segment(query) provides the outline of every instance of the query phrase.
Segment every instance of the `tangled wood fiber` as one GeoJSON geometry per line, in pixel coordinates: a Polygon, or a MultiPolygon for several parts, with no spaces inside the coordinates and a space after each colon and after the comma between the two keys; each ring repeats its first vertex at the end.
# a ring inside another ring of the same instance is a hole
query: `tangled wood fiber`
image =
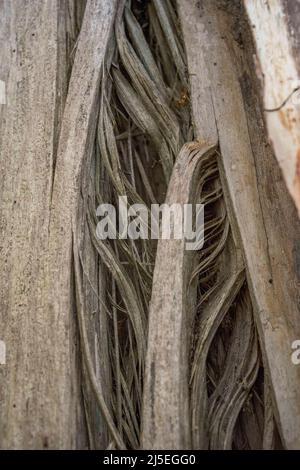
{"type": "Polygon", "coordinates": [[[91,446],[96,446],[100,428],[108,429],[105,445],[111,448],[205,448],[216,449],[273,447],[280,444],[276,427],[265,359],[253,314],[253,307],[245,271],[246,267],[234,212],[223,174],[222,151],[209,133],[203,132],[203,143],[191,109],[191,93],[184,42],[177,11],[172,1],[153,1],[146,5],[127,1],[120,2],[101,78],[97,133],[86,208],[88,235],[98,262],[98,288],[92,287],[79,242],[75,241],[76,276],[79,306],[80,329],[88,377],[96,396],[103,417],[95,424],[88,397],[86,407],[91,446]],[[129,204],[144,202],[149,208],[151,203],[167,201],[184,203],[192,200],[205,204],[205,245],[192,259],[185,253],[184,243],[174,240],[159,241],[157,248],[153,240],[125,240],[103,241],[96,237],[96,206],[102,202],[116,203],[119,196],[127,196],[129,204]],[[96,300],[100,318],[94,331],[88,331],[82,283],[96,300]],[[89,344],[94,339],[95,371],[89,344]],[[193,170],[188,166],[193,156],[193,170]],[[100,362],[106,364],[100,373],[100,362]]]}

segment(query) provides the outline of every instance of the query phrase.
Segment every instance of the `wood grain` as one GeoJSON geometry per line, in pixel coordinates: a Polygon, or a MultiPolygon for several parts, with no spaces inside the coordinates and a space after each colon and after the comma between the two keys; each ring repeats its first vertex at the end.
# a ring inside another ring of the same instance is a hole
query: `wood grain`
{"type": "MultiPolygon", "coordinates": [[[[142,424],[142,449],[187,449],[191,447],[188,380],[189,382],[189,355],[192,325],[196,292],[190,282],[196,252],[186,250],[186,241],[182,239],[178,240],[174,239],[166,240],[162,239],[158,241],[149,314],[149,329],[144,391],[144,400],[142,424]]],[[[210,158],[215,150],[215,146],[204,143],[195,142],[184,145],[176,161],[168,188],[166,204],[180,203],[180,205],[195,202],[196,194],[197,180],[203,161],[210,158]]]]}
{"type": "MultiPolygon", "coordinates": [[[[300,370],[291,363],[291,342],[300,335],[298,291],[299,287],[298,253],[299,225],[272,155],[265,141],[263,125],[255,89],[255,80],[247,63],[248,59],[234,35],[230,10],[220,8],[217,0],[200,2],[183,0],[179,5],[180,18],[184,34],[189,66],[198,70],[198,82],[209,79],[207,86],[210,91],[204,98],[204,113],[211,116],[210,122],[202,125],[203,117],[199,103],[194,111],[194,118],[198,125],[198,138],[205,139],[217,131],[221,153],[220,172],[232,229],[243,252],[249,286],[266,369],[269,373],[276,416],[282,439],[287,448],[299,448],[300,408],[300,370]],[[197,42],[204,52],[197,56],[199,61],[197,65],[190,52],[190,41],[197,42]],[[197,28],[198,34],[194,37],[190,32],[197,28]]],[[[199,99],[196,81],[192,90],[192,104],[199,99]]],[[[200,96],[202,92],[203,85],[200,85],[200,96]]]]}

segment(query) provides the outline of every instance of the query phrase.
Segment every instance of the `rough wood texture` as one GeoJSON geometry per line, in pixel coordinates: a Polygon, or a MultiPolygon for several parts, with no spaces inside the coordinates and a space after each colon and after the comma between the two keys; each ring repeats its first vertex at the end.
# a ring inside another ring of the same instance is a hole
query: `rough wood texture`
{"type": "MultiPolygon", "coordinates": [[[[99,87],[103,69],[103,64],[115,16],[117,1],[97,0],[88,0],[83,21],[81,28],[70,81],[59,141],[53,187],[53,193],[51,203],[51,215],[49,229],[49,281],[48,292],[50,296],[50,311],[56,321],[62,322],[61,333],[62,342],[64,328],[71,329],[77,324],[73,280],[73,233],[80,241],[85,231],[85,211],[89,180],[92,153],[96,129],[96,119],[99,96],[99,87]]],[[[95,253],[87,239],[84,259],[86,272],[90,277],[89,281],[93,286],[97,286],[98,278],[95,265],[95,253]]],[[[85,303],[88,327],[90,321],[91,307],[96,301],[89,296],[85,303]]],[[[66,400],[61,393],[60,398],[61,406],[66,406],[66,400]]],[[[79,368],[70,371],[72,377],[77,376],[79,368]]],[[[58,364],[66,359],[60,357],[58,364]]],[[[94,340],[90,349],[94,350],[94,340]]],[[[75,348],[74,342],[69,346],[75,348]]],[[[102,440],[105,446],[106,437],[102,440]]],[[[65,409],[64,417],[68,416],[65,409]]],[[[70,420],[72,414],[70,409],[70,420]]]]}
{"type": "MultiPolygon", "coordinates": [[[[195,256],[194,252],[186,250],[186,240],[169,239],[171,240],[159,240],[157,250],[149,315],[149,327],[147,357],[145,377],[142,429],[142,447],[148,449],[186,449],[191,448],[188,383],[189,379],[189,369],[188,362],[193,314],[191,297],[192,289],[190,282],[193,266],[192,260],[195,256]]],[[[203,160],[209,159],[215,150],[214,146],[196,143],[185,144],[176,161],[168,188],[166,203],[171,205],[177,202],[181,205],[195,202],[196,198],[197,179],[203,160]]]]}
{"type": "Polygon", "coordinates": [[[300,83],[299,50],[300,39],[299,28],[299,2],[283,0],[272,0],[268,1],[256,0],[244,0],[255,40],[258,63],[258,73],[262,81],[265,116],[270,140],[273,146],[276,157],[281,168],[289,191],[293,198],[299,213],[300,213],[300,101],[299,89],[300,83]]]}
{"type": "MultiPolygon", "coordinates": [[[[254,80],[248,68],[247,59],[239,43],[240,39],[232,27],[233,4],[229,2],[228,13],[222,2],[205,0],[201,2],[184,0],[179,3],[179,11],[184,34],[190,73],[198,72],[197,80],[192,81],[192,104],[198,103],[197,107],[193,107],[194,118],[199,138],[215,140],[218,135],[221,153],[220,170],[232,227],[241,244],[247,271],[247,277],[252,299],[266,367],[269,372],[277,421],[284,444],[288,448],[299,448],[300,408],[300,370],[292,364],[290,356],[292,341],[300,335],[298,291],[299,287],[299,225],[295,220],[294,212],[269,150],[263,138],[263,126],[257,99],[249,86],[254,80]],[[203,93],[201,82],[209,77],[208,93],[203,93]],[[201,106],[210,120],[204,124],[201,106]],[[195,55],[190,52],[198,48],[204,51],[195,55]]],[[[237,15],[237,23],[242,19],[237,15]]]]}
{"type": "MultiPolygon", "coordinates": [[[[55,326],[49,314],[45,292],[45,284],[47,276],[46,259],[53,170],[55,163],[58,134],[57,122],[62,113],[66,95],[67,62],[56,58],[65,56],[66,38],[65,18],[67,13],[66,8],[60,7],[59,2],[22,2],[22,7],[16,2],[2,1],[1,6],[1,32],[5,38],[4,47],[1,51],[1,78],[6,82],[7,104],[1,106],[1,228],[1,272],[0,287],[1,309],[0,315],[1,335],[7,346],[7,365],[0,368],[0,423],[0,444],[2,448],[46,447],[51,445],[57,421],[53,422],[52,400],[56,394],[61,392],[59,377],[52,374],[54,367],[54,351],[57,345],[54,333],[55,326]]],[[[66,369],[70,366],[66,363],[60,372],[62,381],[66,379],[66,369]]]]}
{"type": "Polygon", "coordinates": [[[83,163],[88,157],[94,130],[94,113],[104,55],[114,16],[115,1],[89,0],[87,7],[75,59],[59,144],[58,137],[67,91],[68,64],[65,59],[66,54],[69,13],[76,10],[63,1],[33,1],[27,2],[1,2],[1,36],[5,37],[9,48],[1,48],[0,77],[7,83],[7,105],[1,107],[1,188],[1,266],[0,289],[1,309],[0,313],[1,335],[7,346],[7,365],[0,368],[0,448],[71,448],[84,446],[86,441],[83,425],[82,410],[78,380],[78,358],[76,343],[76,323],[72,277],[72,224],[75,225],[81,186],[81,171],[83,163]]]}

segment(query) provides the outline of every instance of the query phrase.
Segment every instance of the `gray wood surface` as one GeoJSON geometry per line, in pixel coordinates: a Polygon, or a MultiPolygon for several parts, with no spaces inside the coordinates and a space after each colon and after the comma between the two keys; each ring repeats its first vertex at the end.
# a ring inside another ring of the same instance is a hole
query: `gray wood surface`
{"type": "Polygon", "coordinates": [[[195,1],[183,0],[178,4],[188,58],[189,69],[198,71],[198,80],[192,83],[192,103],[197,102],[193,112],[199,139],[215,138],[217,133],[220,149],[220,170],[232,227],[241,244],[254,311],[266,368],[269,372],[277,421],[284,444],[287,448],[299,448],[300,410],[300,370],[291,362],[291,343],[300,336],[299,292],[299,225],[296,212],[292,205],[272,154],[265,140],[263,124],[255,92],[247,89],[245,81],[255,86],[255,77],[251,76],[247,55],[243,52],[235,39],[230,14],[218,6],[218,1],[195,1]],[[205,88],[211,91],[203,94],[202,80],[210,80],[205,88]],[[202,54],[194,55],[190,52],[197,48],[204,50],[202,54]],[[205,116],[211,117],[203,123],[202,104],[205,116]],[[198,35],[192,34],[197,29],[198,35]]]}
{"type": "Polygon", "coordinates": [[[67,97],[67,83],[69,68],[66,58],[68,28],[74,27],[69,15],[75,8],[68,8],[68,2],[34,0],[29,2],[0,2],[1,36],[8,46],[0,49],[0,78],[7,82],[7,105],[1,105],[0,153],[1,157],[1,218],[0,335],[7,348],[7,364],[0,367],[0,448],[72,448],[86,446],[86,441],[78,376],[78,343],[74,299],[72,256],[72,241],[83,178],[81,173],[83,165],[88,165],[89,153],[95,130],[95,112],[102,66],[115,11],[116,1],[88,0],[76,53],[67,97]]]}

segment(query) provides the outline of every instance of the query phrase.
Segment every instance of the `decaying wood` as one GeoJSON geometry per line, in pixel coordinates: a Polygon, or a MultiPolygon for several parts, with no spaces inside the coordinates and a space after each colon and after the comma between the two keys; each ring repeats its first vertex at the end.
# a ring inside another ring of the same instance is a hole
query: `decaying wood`
{"type": "Polygon", "coordinates": [[[200,336],[198,340],[199,346],[196,351],[195,362],[197,361],[197,370],[192,370],[193,381],[195,385],[193,388],[193,394],[197,396],[196,406],[192,408],[192,416],[193,448],[207,448],[208,436],[208,423],[207,402],[208,400],[206,388],[206,361],[213,337],[216,331],[228,310],[235,299],[245,279],[245,275],[244,270],[240,268],[235,271],[224,284],[216,296],[208,304],[202,319],[200,336]]]}
{"type": "Polygon", "coordinates": [[[0,132],[1,152],[1,266],[0,292],[1,298],[0,321],[1,339],[5,340],[7,351],[6,365],[0,368],[0,448],[41,448],[53,445],[70,445],[75,439],[72,413],[64,413],[76,409],[78,402],[75,385],[73,395],[69,391],[75,377],[69,373],[74,357],[63,361],[73,340],[72,333],[60,318],[60,325],[55,321],[48,307],[47,274],[47,256],[53,171],[55,164],[59,125],[66,97],[67,85],[66,27],[67,3],[32,1],[21,6],[16,2],[2,1],[1,6],[1,27],[0,78],[6,83],[6,104],[1,105],[1,128],[0,132]],[[60,341],[55,333],[61,328],[60,341]],[[57,415],[52,409],[57,407],[57,415]]]}
{"type": "Polygon", "coordinates": [[[300,33],[298,21],[300,10],[298,2],[285,0],[273,0],[266,2],[259,0],[244,0],[256,45],[257,61],[257,72],[262,82],[264,107],[269,138],[273,146],[277,160],[282,170],[287,187],[300,214],[300,100],[299,96],[300,78],[300,67],[299,57],[300,33]]]}
{"type": "MultiPolygon", "coordinates": [[[[231,225],[235,235],[237,244],[242,248],[250,291],[266,369],[270,375],[276,417],[284,444],[288,448],[299,448],[300,405],[299,370],[292,363],[290,357],[291,343],[300,333],[297,287],[298,283],[298,271],[295,265],[297,258],[297,236],[295,232],[295,216],[282,187],[282,183],[272,166],[274,165],[263,139],[258,143],[253,116],[246,114],[249,98],[241,85],[243,79],[249,79],[249,72],[240,65],[241,52],[238,45],[234,44],[230,27],[229,15],[219,6],[217,1],[183,1],[178,4],[188,57],[189,70],[192,75],[197,71],[199,81],[192,81],[192,102],[197,104],[193,109],[195,125],[198,133],[196,137],[206,139],[218,136],[221,154],[220,168],[231,225]],[[269,184],[276,186],[276,190],[268,194],[269,186],[265,185],[265,177],[269,172],[269,184]],[[191,51],[196,49],[195,41],[204,52],[196,55],[191,54],[189,45],[193,43],[191,51]],[[208,93],[203,93],[202,78],[202,72],[204,81],[209,77],[208,93]],[[206,116],[211,117],[210,121],[203,124],[203,113],[201,113],[201,102],[206,116]],[[285,289],[292,285],[287,296],[285,289]]],[[[263,136],[260,129],[258,135],[263,136]]]]}
{"type": "Polygon", "coordinates": [[[300,337],[299,302],[300,270],[300,225],[291,196],[300,211],[298,90],[300,29],[295,18],[300,11],[298,3],[285,0],[189,0],[140,2],[136,0],[33,0],[17,7],[17,1],[0,0],[0,101],[0,259],[0,346],[6,349],[6,362],[0,357],[0,448],[84,448],[208,449],[300,447],[300,369],[291,362],[291,344],[300,337]],[[126,194],[128,204],[166,202],[169,206],[200,203],[205,205],[204,247],[196,252],[187,250],[187,239],[159,239],[157,249],[154,240],[98,239],[96,207],[103,202],[115,203],[126,194]],[[252,32],[256,42],[256,70],[264,80],[260,84],[254,70],[252,32]],[[258,98],[263,84],[264,110],[258,98]],[[275,155],[267,141],[264,118],[275,155]]]}
{"type": "MultiPolygon", "coordinates": [[[[192,291],[190,284],[193,266],[192,260],[194,256],[193,251],[186,250],[186,239],[159,240],[157,250],[149,315],[149,326],[147,356],[144,389],[144,400],[142,426],[142,448],[165,449],[191,448],[188,383],[189,379],[189,367],[188,363],[192,324],[194,311],[190,308],[192,291]]],[[[166,203],[170,205],[176,203],[181,205],[196,202],[197,180],[204,162],[210,159],[215,150],[214,146],[196,143],[185,144],[180,153],[174,167],[168,189],[166,203]]]]}
{"type": "Polygon", "coordinates": [[[2,106],[1,133],[1,166],[2,170],[1,189],[1,337],[7,344],[7,365],[1,368],[0,433],[0,445],[4,448],[72,448],[86,445],[78,371],[79,358],[76,345],[76,326],[72,272],[72,232],[80,222],[77,217],[80,194],[83,182],[82,167],[88,168],[89,151],[95,132],[94,114],[104,57],[113,22],[116,1],[90,0],[87,5],[76,52],[68,96],[66,100],[68,64],[64,61],[66,44],[68,3],[32,1],[19,8],[16,2],[1,2],[1,23],[5,29],[3,34],[10,34],[9,72],[5,71],[7,87],[7,107],[2,106]],[[58,137],[65,100],[64,119],[58,144],[58,137]]]}
{"type": "MultiPolygon", "coordinates": [[[[86,200],[88,195],[88,185],[96,126],[95,116],[99,99],[99,88],[104,66],[104,61],[114,21],[117,1],[95,0],[90,0],[87,4],[78,42],[72,70],[58,147],[51,205],[51,209],[49,249],[49,276],[50,308],[53,313],[54,318],[63,319],[64,315],[68,314],[70,327],[74,324],[75,302],[74,295],[72,259],[73,255],[73,233],[79,244],[84,234],[86,200]]],[[[82,252],[85,272],[90,277],[89,281],[85,280],[85,290],[87,282],[97,289],[98,276],[95,255],[87,235],[85,241],[85,248],[82,252]]],[[[91,288],[86,298],[85,308],[86,320],[88,327],[90,320],[88,314],[93,311],[91,307],[95,302],[91,295],[91,288]]],[[[97,350],[93,333],[92,350],[97,350]]],[[[105,434],[103,438],[105,445],[106,439],[105,434]]]]}

